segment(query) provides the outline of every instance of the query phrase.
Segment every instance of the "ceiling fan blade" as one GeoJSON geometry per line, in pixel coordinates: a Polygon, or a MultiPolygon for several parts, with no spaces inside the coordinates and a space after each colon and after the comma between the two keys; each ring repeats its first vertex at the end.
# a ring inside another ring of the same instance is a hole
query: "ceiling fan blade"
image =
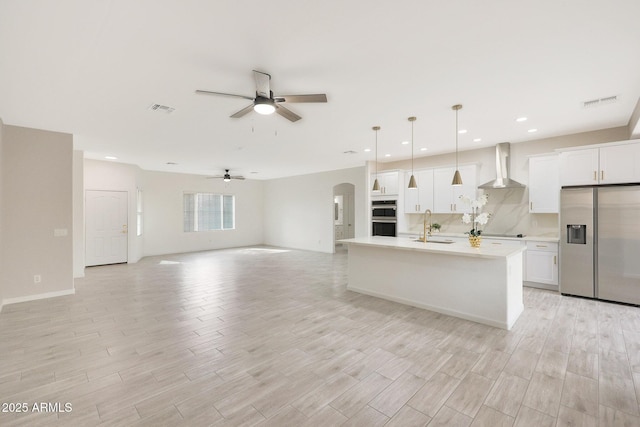
{"type": "Polygon", "coordinates": [[[276,100],[279,102],[298,103],[311,103],[320,102],[324,103],[327,102],[327,98],[326,94],[307,94],[303,95],[286,95],[278,96],[276,100]],[[281,98],[284,101],[280,101],[281,98]]]}
{"type": "Polygon", "coordinates": [[[276,109],[275,112],[280,115],[291,121],[291,122],[295,122],[301,119],[301,116],[299,116],[295,113],[288,109],[280,105],[275,104],[276,109]]]}
{"type": "Polygon", "coordinates": [[[209,179],[221,179],[225,177],[221,175],[217,175],[219,176],[207,176],[204,178],[209,179]]]}
{"type": "Polygon", "coordinates": [[[238,180],[245,180],[245,177],[241,176],[232,176],[229,178],[233,179],[238,180]]]}
{"type": "Polygon", "coordinates": [[[271,97],[270,87],[270,83],[271,75],[254,70],[253,69],[256,86],[256,91],[257,95],[270,99],[271,97]]]}
{"type": "Polygon", "coordinates": [[[235,113],[230,116],[232,118],[238,118],[242,117],[252,111],[253,111],[254,105],[255,104],[252,104],[235,113]]]}
{"type": "Polygon", "coordinates": [[[199,94],[216,95],[228,96],[233,97],[237,97],[246,99],[250,100],[254,100],[254,98],[242,95],[224,93],[211,91],[203,90],[196,90],[195,92],[199,94]]]}

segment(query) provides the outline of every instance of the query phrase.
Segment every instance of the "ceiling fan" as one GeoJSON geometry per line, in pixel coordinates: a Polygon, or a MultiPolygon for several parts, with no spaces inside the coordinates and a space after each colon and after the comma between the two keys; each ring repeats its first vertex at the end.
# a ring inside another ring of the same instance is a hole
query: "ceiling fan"
{"type": "Polygon", "coordinates": [[[256,87],[256,94],[255,98],[247,96],[203,90],[196,90],[196,93],[203,94],[227,96],[243,98],[253,101],[252,104],[235,113],[230,116],[232,118],[238,118],[242,117],[253,110],[261,114],[271,114],[275,112],[280,115],[293,122],[299,121],[302,117],[279,104],[286,103],[306,103],[327,102],[326,94],[283,95],[275,97],[270,88],[270,82],[271,76],[265,73],[253,70],[256,87]]]}
{"type": "Polygon", "coordinates": [[[224,182],[228,182],[233,179],[236,180],[245,180],[245,177],[241,176],[231,176],[229,173],[230,169],[225,169],[225,173],[224,175],[210,176],[205,178],[210,179],[223,179],[224,182]]]}

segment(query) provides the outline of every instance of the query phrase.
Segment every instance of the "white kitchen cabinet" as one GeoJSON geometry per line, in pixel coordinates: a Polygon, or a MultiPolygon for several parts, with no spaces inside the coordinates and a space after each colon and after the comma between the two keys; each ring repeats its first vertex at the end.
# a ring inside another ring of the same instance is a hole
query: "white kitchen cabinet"
{"type": "Polygon", "coordinates": [[[373,196],[388,195],[397,195],[399,192],[399,171],[386,171],[384,172],[380,172],[376,175],[375,173],[371,175],[371,186],[373,189],[373,184],[377,176],[380,187],[380,191],[372,191],[371,194],[373,196]]]}
{"type": "Polygon", "coordinates": [[[627,183],[640,182],[640,139],[623,143],[619,143],[593,148],[589,148],[560,152],[560,182],[561,186],[627,183]]]}
{"type": "Polygon", "coordinates": [[[463,186],[452,186],[451,184],[455,171],[455,167],[433,169],[434,181],[433,196],[434,202],[433,213],[461,213],[470,212],[470,207],[461,202],[459,198],[461,195],[465,195],[472,199],[476,199],[477,182],[476,165],[467,165],[458,167],[463,181],[463,186]]]}
{"type": "Polygon", "coordinates": [[[559,213],[559,197],[560,191],[559,168],[559,158],[557,154],[529,157],[529,213],[559,213]]]}
{"type": "MultiPolygon", "coordinates": [[[[433,169],[427,169],[425,170],[415,170],[414,174],[417,184],[417,189],[404,188],[404,213],[423,213],[427,209],[433,210],[433,169]]],[[[405,181],[407,185],[411,176],[411,172],[407,171],[405,177],[405,181]]]]}
{"type": "Polygon", "coordinates": [[[525,280],[529,285],[541,287],[548,289],[558,289],[558,243],[554,242],[538,241],[528,241],[525,256],[526,271],[525,280]]]}
{"type": "Polygon", "coordinates": [[[600,148],[599,157],[599,163],[600,167],[599,180],[599,184],[634,183],[640,182],[640,142],[631,144],[615,145],[600,148]]]}

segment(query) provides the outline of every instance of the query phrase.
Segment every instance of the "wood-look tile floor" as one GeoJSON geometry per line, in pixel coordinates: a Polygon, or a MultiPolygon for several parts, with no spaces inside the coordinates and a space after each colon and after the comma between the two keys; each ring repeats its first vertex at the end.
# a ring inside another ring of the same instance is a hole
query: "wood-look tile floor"
{"type": "Polygon", "coordinates": [[[346,253],[327,254],[259,247],[145,258],[136,264],[87,268],[85,278],[76,281],[76,295],[5,306],[0,316],[0,402],[6,410],[9,404],[27,403],[28,413],[0,413],[1,426],[175,425],[346,426],[554,426],[640,426],[640,308],[559,296],[552,292],[524,288],[525,310],[511,332],[346,291],[346,253]],[[41,402],[72,405],[72,411],[32,412],[32,406],[41,402]]]}

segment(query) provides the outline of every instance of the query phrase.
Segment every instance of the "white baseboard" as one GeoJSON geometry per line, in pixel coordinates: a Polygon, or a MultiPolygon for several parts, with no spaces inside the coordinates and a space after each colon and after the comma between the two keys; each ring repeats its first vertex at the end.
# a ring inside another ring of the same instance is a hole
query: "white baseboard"
{"type": "Polygon", "coordinates": [[[50,298],[55,297],[75,294],[75,289],[69,289],[67,290],[50,292],[46,293],[31,295],[20,297],[3,299],[0,305],[1,306],[31,301],[50,298]]]}

